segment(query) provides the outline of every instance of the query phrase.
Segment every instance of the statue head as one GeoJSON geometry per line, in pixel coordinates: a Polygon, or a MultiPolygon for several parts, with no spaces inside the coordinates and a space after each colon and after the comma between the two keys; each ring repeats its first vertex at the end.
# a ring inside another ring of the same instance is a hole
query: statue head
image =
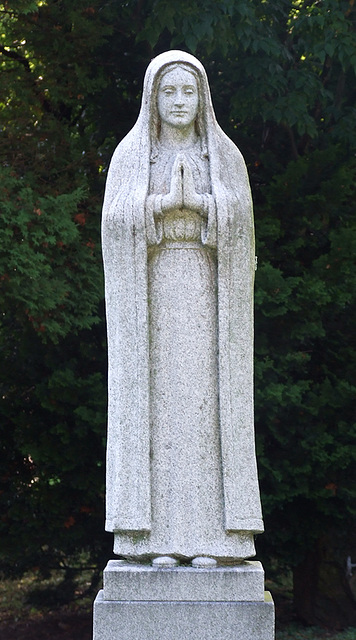
{"type": "MultiPolygon", "coordinates": [[[[224,135],[216,121],[210,94],[209,84],[204,67],[199,60],[187,52],[176,50],[171,50],[156,56],[149,65],[146,71],[143,88],[141,108],[137,122],[129,134],[131,138],[140,141],[140,157],[145,157],[145,152],[148,151],[148,156],[152,162],[159,152],[161,127],[162,123],[160,109],[163,115],[163,104],[158,105],[159,90],[170,76],[171,72],[176,71],[183,77],[183,70],[188,84],[196,90],[197,103],[192,111],[194,118],[194,125],[195,133],[200,142],[201,152],[204,157],[209,156],[209,151],[224,135]]],[[[176,125],[180,122],[185,125],[182,113],[175,118],[176,125]]]]}

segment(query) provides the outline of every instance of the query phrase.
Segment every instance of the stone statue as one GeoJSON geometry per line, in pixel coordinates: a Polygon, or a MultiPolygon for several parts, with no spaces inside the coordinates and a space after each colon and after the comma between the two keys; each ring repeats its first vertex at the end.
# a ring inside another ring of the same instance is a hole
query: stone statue
{"type": "Polygon", "coordinates": [[[255,264],[253,219],[250,190],[245,164],[239,151],[216,123],[205,70],[195,57],[180,51],[170,51],[156,57],[148,67],[144,84],[141,110],[136,124],[115,150],[108,174],[103,213],[103,249],[105,273],[109,363],[109,394],[107,464],[107,530],[115,532],[114,553],[137,560],[156,559],[165,556],[186,562],[202,556],[223,562],[251,557],[255,553],[253,535],[263,531],[254,444],[253,403],[253,289],[255,264]]]}

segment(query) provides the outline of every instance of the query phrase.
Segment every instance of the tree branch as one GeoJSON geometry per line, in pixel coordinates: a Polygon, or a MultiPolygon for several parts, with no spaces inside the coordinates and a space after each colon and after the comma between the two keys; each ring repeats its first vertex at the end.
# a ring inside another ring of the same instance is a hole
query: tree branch
{"type": "Polygon", "coordinates": [[[10,50],[5,47],[6,46],[0,45],[0,53],[1,53],[7,57],[12,59],[18,62],[23,65],[26,71],[26,72],[31,73],[30,65],[28,59],[21,55],[16,51],[10,50]]]}

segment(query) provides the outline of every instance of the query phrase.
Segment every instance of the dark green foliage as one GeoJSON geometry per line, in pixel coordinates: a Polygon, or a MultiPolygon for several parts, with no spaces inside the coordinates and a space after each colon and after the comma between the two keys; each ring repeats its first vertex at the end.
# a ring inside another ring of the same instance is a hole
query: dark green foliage
{"type": "MultiPolygon", "coordinates": [[[[199,55],[207,69],[218,119],[226,132],[239,146],[247,160],[254,197],[259,268],[256,275],[256,425],[258,457],[267,534],[259,539],[259,554],[265,562],[273,556],[291,566],[301,561],[323,533],[338,527],[352,533],[356,521],[355,432],[356,348],[355,332],[356,248],[355,186],[356,110],[356,12],[353,0],[313,2],[302,0],[182,0],[179,4],[166,0],[93,2],[61,0],[46,2],[24,0],[0,4],[1,30],[0,50],[2,143],[0,152],[1,230],[0,271],[3,315],[0,321],[0,340],[4,365],[1,413],[3,452],[2,534],[11,532],[0,557],[20,566],[49,565],[87,548],[95,560],[105,556],[109,543],[103,533],[104,450],[106,390],[106,352],[102,300],[102,275],[99,245],[100,207],[108,161],[115,146],[136,120],[144,71],[151,57],[164,49],[181,47],[199,55]]],[[[346,546],[339,557],[349,555],[346,546]]]]}
{"type": "Polygon", "coordinates": [[[272,517],[270,527],[274,529],[288,561],[301,559],[309,544],[318,538],[321,532],[332,525],[342,527],[355,526],[355,463],[356,451],[354,403],[355,393],[355,352],[354,323],[355,316],[354,271],[354,257],[356,253],[356,222],[354,214],[354,169],[340,149],[331,147],[326,151],[318,151],[290,163],[286,171],[269,185],[268,220],[259,226],[261,267],[257,277],[256,306],[256,400],[262,485],[266,494],[265,510],[272,517]],[[307,529],[299,524],[302,516],[307,516],[307,529]],[[267,236],[273,237],[273,245],[268,246],[267,236]],[[290,537],[291,526],[295,533],[290,537]]]}
{"type": "Polygon", "coordinates": [[[94,314],[102,292],[99,269],[94,254],[95,243],[81,233],[80,226],[86,224],[88,216],[85,207],[79,207],[85,196],[80,188],[69,194],[49,195],[40,196],[36,190],[30,186],[31,178],[26,185],[26,177],[18,177],[10,170],[6,168],[0,171],[3,206],[1,219],[0,238],[1,249],[0,262],[5,319],[8,306],[21,324],[28,320],[37,332],[42,332],[45,340],[57,341],[59,337],[82,328],[89,328],[97,319],[94,314]]]}

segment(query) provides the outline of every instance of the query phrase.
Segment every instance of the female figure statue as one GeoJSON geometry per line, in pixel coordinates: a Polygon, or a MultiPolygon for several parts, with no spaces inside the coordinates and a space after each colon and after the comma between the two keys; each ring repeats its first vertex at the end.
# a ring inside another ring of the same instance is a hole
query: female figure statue
{"type": "Polygon", "coordinates": [[[117,147],[110,166],[103,210],[103,249],[105,272],[109,362],[109,391],[107,469],[107,529],[115,534],[114,552],[120,555],[140,559],[169,556],[187,561],[202,555],[221,560],[240,560],[254,555],[253,534],[263,531],[254,446],[253,407],[253,319],[254,243],[251,198],[246,168],[240,152],[219,127],[214,116],[206,73],[197,58],[180,51],[170,51],[155,58],[146,71],[141,110],[135,126],[117,147]]]}

